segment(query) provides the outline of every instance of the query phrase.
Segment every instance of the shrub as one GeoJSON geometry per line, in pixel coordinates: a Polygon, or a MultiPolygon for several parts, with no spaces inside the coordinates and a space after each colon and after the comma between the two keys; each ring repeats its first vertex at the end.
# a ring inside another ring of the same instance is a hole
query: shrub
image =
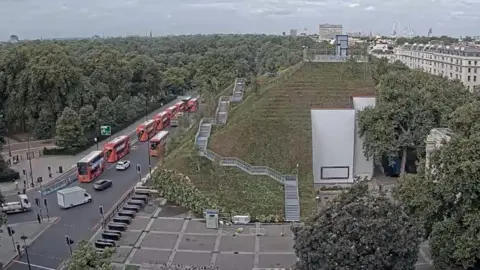
{"type": "Polygon", "coordinates": [[[20,173],[10,168],[7,167],[0,170],[0,182],[12,182],[20,179],[20,173]]]}

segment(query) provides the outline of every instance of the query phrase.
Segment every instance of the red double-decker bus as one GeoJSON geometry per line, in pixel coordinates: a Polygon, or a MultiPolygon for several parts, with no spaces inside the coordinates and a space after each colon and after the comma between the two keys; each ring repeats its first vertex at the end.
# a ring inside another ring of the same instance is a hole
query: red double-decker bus
{"type": "Polygon", "coordinates": [[[144,142],[147,141],[154,136],[156,132],[155,121],[152,119],[150,119],[139,125],[136,130],[137,135],[140,142],[144,142]]]}
{"type": "Polygon", "coordinates": [[[150,140],[150,155],[154,157],[163,157],[165,150],[166,141],[168,137],[169,132],[164,130],[165,131],[161,131],[150,140]]]}
{"type": "Polygon", "coordinates": [[[116,162],[128,154],[130,149],[129,138],[126,134],[121,136],[117,137],[104,145],[104,151],[106,159],[106,162],[112,163],[116,162]]]}
{"type": "Polygon", "coordinates": [[[169,116],[170,119],[174,118],[178,112],[178,110],[177,106],[173,105],[175,106],[171,106],[166,109],[166,112],[168,112],[169,116]]]}
{"type": "Polygon", "coordinates": [[[158,131],[162,130],[166,128],[170,125],[170,121],[169,114],[167,111],[162,111],[164,112],[161,112],[154,117],[154,119],[156,123],[156,130],[158,131]]]}
{"type": "Polygon", "coordinates": [[[87,155],[77,162],[77,174],[79,182],[87,183],[91,182],[101,174],[105,169],[105,160],[103,151],[96,150],[87,155]]]}
{"type": "Polygon", "coordinates": [[[185,112],[187,109],[187,104],[186,100],[183,100],[178,102],[173,105],[177,108],[177,112],[185,112]]]}
{"type": "Polygon", "coordinates": [[[199,98],[192,98],[187,101],[187,111],[190,112],[196,112],[198,109],[198,104],[199,106],[198,99],[199,98]]]}

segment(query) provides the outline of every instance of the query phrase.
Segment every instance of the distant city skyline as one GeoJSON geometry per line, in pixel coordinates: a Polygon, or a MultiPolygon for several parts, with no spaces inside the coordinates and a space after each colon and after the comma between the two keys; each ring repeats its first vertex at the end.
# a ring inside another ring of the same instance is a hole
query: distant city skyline
{"type": "MultiPolygon", "coordinates": [[[[308,34],[318,33],[318,25],[326,23],[333,24],[342,24],[344,32],[357,32],[390,35],[394,22],[402,28],[411,28],[416,35],[426,35],[431,27],[435,36],[444,35],[455,37],[480,35],[480,0],[351,0],[194,0],[183,0],[179,1],[169,0],[95,0],[73,1],[51,0],[2,0],[0,4],[0,40],[7,40],[11,34],[18,35],[20,39],[58,38],[73,37],[90,37],[96,34],[108,36],[149,35],[150,29],[154,36],[193,34],[232,33],[253,33],[280,34],[296,28],[300,34],[306,26],[308,34]]],[[[402,35],[401,30],[396,33],[402,35]]]]}

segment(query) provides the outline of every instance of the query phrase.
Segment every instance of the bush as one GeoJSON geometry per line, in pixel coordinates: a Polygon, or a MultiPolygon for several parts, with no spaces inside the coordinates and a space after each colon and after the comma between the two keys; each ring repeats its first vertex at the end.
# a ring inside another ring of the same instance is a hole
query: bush
{"type": "MultiPolygon", "coordinates": [[[[152,177],[152,186],[159,191],[159,195],[171,202],[181,206],[194,213],[198,216],[203,216],[204,211],[207,209],[215,209],[219,210],[221,216],[226,218],[238,215],[233,209],[227,209],[219,205],[211,199],[207,197],[199,190],[195,187],[188,176],[171,170],[160,169],[156,171],[152,177]]],[[[263,215],[251,216],[251,222],[272,223],[270,222],[277,223],[284,221],[283,217],[276,215],[267,214],[263,215]]]]}
{"type": "MultiPolygon", "coordinates": [[[[108,138],[108,136],[103,137],[96,134],[90,134],[90,136],[87,135],[87,142],[85,146],[80,148],[51,148],[49,149],[45,147],[43,150],[43,155],[75,155],[87,149],[96,144],[93,138],[97,137],[98,143],[108,138]]],[[[158,109],[163,105],[160,104],[164,105],[176,99],[177,96],[169,95],[164,98],[157,103],[152,104],[147,108],[147,113],[150,113],[158,109]]],[[[126,128],[133,123],[141,118],[145,117],[145,113],[139,113],[129,121],[124,124],[115,126],[111,133],[120,131],[126,128]]]]}
{"type": "Polygon", "coordinates": [[[7,167],[8,168],[1,169],[0,172],[0,182],[12,182],[20,179],[20,175],[19,172],[7,167]]]}

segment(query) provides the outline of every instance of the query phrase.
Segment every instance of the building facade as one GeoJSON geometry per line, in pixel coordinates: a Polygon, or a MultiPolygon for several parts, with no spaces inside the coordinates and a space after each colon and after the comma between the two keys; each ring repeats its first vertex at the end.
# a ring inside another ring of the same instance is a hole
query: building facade
{"type": "Polygon", "coordinates": [[[334,40],[337,35],[342,35],[343,33],[343,26],[340,24],[320,24],[319,27],[319,40],[334,40]]]}
{"type": "Polygon", "coordinates": [[[396,48],[395,59],[401,61],[409,67],[421,69],[429,73],[446,77],[450,79],[459,79],[471,92],[480,88],[480,48],[476,47],[461,47],[437,45],[408,44],[396,48]]]}
{"type": "Polygon", "coordinates": [[[297,29],[290,29],[290,36],[292,37],[296,37],[297,35],[297,29]]]}

